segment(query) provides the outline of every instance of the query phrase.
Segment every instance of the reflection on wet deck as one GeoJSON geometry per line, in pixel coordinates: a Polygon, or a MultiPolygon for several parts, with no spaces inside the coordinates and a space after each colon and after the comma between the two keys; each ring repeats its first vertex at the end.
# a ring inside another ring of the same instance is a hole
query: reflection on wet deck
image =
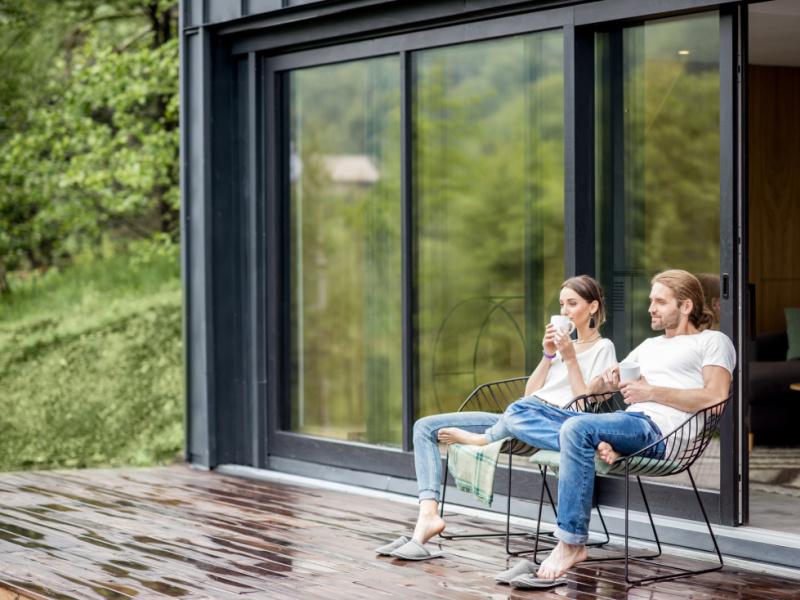
{"type": "MultiPolygon", "coordinates": [[[[407,529],[415,515],[415,505],[322,489],[235,478],[178,466],[161,468],[9,473],[0,476],[0,598],[258,598],[349,599],[416,598],[625,598],[621,565],[614,563],[590,564],[569,573],[569,585],[549,592],[514,592],[491,581],[494,573],[507,567],[508,561],[498,541],[464,540],[443,543],[446,558],[416,564],[376,557],[371,549],[407,529]]],[[[629,598],[798,598],[799,582],[726,568],[723,572],[649,586],[628,592],[629,598]]],[[[476,519],[456,516],[450,523],[454,528],[476,519]]]]}

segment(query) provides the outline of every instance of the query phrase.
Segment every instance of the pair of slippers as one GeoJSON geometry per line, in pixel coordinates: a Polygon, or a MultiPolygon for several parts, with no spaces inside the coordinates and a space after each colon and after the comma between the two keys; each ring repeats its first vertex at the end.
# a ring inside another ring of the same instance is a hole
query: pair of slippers
{"type": "Polygon", "coordinates": [[[497,574],[494,579],[499,583],[507,584],[516,589],[547,589],[567,584],[567,577],[559,577],[555,579],[543,579],[536,577],[538,566],[531,562],[526,560],[522,560],[513,567],[497,574]]]}
{"type": "MultiPolygon", "coordinates": [[[[564,585],[568,582],[566,577],[559,577],[555,579],[542,579],[535,576],[539,566],[527,560],[522,560],[513,567],[497,574],[494,579],[499,583],[507,584],[516,589],[546,589],[564,585]]],[[[421,544],[405,536],[401,536],[392,542],[375,549],[376,553],[380,555],[393,557],[411,561],[421,561],[439,557],[443,555],[443,551],[430,551],[421,544]]]]}
{"type": "Polygon", "coordinates": [[[393,557],[411,561],[420,561],[440,557],[445,553],[441,551],[430,551],[423,545],[405,536],[401,536],[392,542],[375,549],[375,552],[380,555],[393,557]]]}

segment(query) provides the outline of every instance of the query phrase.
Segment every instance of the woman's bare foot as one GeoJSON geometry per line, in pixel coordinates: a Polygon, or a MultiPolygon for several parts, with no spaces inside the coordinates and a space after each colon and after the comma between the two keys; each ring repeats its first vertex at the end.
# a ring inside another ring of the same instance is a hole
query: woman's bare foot
{"type": "Polygon", "coordinates": [[[609,443],[603,441],[598,445],[597,450],[597,455],[600,460],[608,464],[612,464],[616,459],[620,457],[619,453],[615,451],[609,443]]]}
{"type": "Polygon", "coordinates": [[[473,433],[462,429],[449,427],[438,430],[438,441],[448,444],[459,443],[457,444],[477,445],[482,446],[489,443],[484,434],[473,433]]]}
{"type": "Polygon", "coordinates": [[[438,509],[438,503],[434,500],[424,500],[420,502],[420,510],[417,522],[412,536],[414,540],[421,544],[425,544],[432,538],[445,530],[445,521],[439,516],[438,509]]]}
{"type": "Polygon", "coordinates": [[[561,576],[574,565],[585,560],[588,556],[585,545],[581,544],[568,544],[560,540],[557,545],[546,559],[542,563],[537,572],[537,578],[551,580],[561,576]]]}

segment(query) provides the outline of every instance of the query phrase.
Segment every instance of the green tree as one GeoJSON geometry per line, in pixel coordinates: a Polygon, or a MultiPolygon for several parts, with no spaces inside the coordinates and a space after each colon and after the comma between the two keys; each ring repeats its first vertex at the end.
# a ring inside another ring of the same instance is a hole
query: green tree
{"type": "Polygon", "coordinates": [[[9,291],[5,273],[10,269],[47,267],[86,248],[97,247],[104,237],[119,239],[151,236],[155,233],[176,236],[178,221],[178,58],[175,2],[131,0],[44,2],[13,3],[0,0],[0,51],[3,55],[0,97],[0,293],[9,291]]]}

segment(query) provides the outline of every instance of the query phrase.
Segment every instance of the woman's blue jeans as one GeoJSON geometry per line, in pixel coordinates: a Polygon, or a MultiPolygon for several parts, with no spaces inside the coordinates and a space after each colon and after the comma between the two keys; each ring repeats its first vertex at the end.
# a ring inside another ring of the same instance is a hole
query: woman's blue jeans
{"type": "MultiPolygon", "coordinates": [[[[631,454],[661,438],[661,432],[651,419],[642,413],[620,411],[604,414],[594,414],[569,411],[549,405],[532,395],[511,404],[502,415],[477,412],[453,413],[426,417],[417,421],[414,427],[415,463],[420,499],[439,499],[439,489],[441,482],[441,461],[437,444],[437,431],[444,427],[457,427],[478,433],[485,432],[490,442],[510,436],[541,449],[561,451],[559,475],[558,512],[556,537],[568,543],[581,544],[587,540],[595,477],[594,459],[597,446],[604,440],[621,454],[631,454]]],[[[665,449],[662,442],[649,453],[650,457],[662,459],[665,449]]]]}

